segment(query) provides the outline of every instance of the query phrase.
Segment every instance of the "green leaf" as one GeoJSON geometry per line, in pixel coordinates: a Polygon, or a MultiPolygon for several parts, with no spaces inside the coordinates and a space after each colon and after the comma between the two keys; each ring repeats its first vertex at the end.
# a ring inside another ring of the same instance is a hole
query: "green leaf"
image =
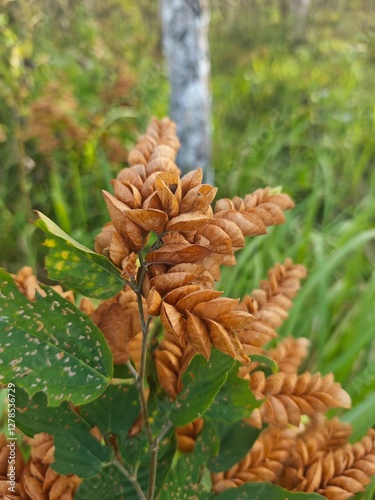
{"type": "Polygon", "coordinates": [[[209,492],[202,480],[208,459],[217,452],[217,436],[214,428],[210,421],[205,421],[203,430],[196,440],[195,448],[191,453],[182,455],[179,459],[174,467],[170,470],[162,487],[158,500],[179,500],[192,498],[202,500],[207,500],[212,497],[212,493],[209,492]]]}
{"type": "Polygon", "coordinates": [[[258,437],[261,430],[253,427],[240,420],[229,426],[222,424],[219,429],[220,441],[218,455],[210,459],[208,466],[212,472],[219,472],[228,470],[235,464],[239,462],[249,451],[258,437]]]}
{"type": "Polygon", "coordinates": [[[235,362],[225,382],[221,387],[214,399],[205,416],[212,419],[229,423],[234,422],[242,418],[249,417],[252,411],[262,404],[262,400],[256,400],[254,395],[249,386],[249,382],[238,377],[238,370],[241,365],[239,362],[235,362]]]}
{"type": "Polygon", "coordinates": [[[273,484],[269,483],[262,483],[249,483],[237,488],[231,488],[214,497],[217,500],[296,500],[316,500],[323,499],[326,498],[316,493],[310,493],[291,492],[273,484]]]}
{"type": "Polygon", "coordinates": [[[342,421],[350,423],[353,427],[353,433],[350,438],[350,442],[354,442],[360,439],[365,435],[369,428],[373,427],[375,424],[375,415],[373,410],[375,405],[375,391],[370,392],[364,400],[348,411],[343,415],[340,418],[342,421]]]}
{"type": "Polygon", "coordinates": [[[90,425],[74,411],[69,403],[63,402],[59,408],[47,406],[47,399],[45,394],[40,392],[29,401],[25,392],[17,387],[17,411],[16,416],[17,426],[26,434],[33,437],[35,433],[45,432],[53,435],[55,448],[54,456],[55,460],[51,466],[55,471],[63,475],[75,474],[82,478],[94,476],[106,465],[112,460],[113,449],[103,446],[95,437],[90,434],[90,425]]]}
{"type": "Polygon", "coordinates": [[[93,402],[80,406],[80,413],[83,418],[92,425],[97,425],[103,434],[111,433],[116,434],[120,434],[128,431],[140,413],[140,408],[138,391],[133,380],[124,380],[122,383],[109,385],[103,394],[93,402]]]}
{"type": "Polygon", "coordinates": [[[77,242],[68,235],[52,221],[42,213],[37,211],[39,218],[34,224],[44,231],[48,237],[43,244],[50,249],[46,261],[46,265],[50,278],[58,281],[70,288],[86,296],[101,299],[109,298],[121,291],[125,284],[118,269],[104,256],[96,253],[77,242]]]}
{"type": "Polygon", "coordinates": [[[213,348],[211,356],[208,362],[202,355],[196,354],[191,360],[182,377],[183,388],[176,399],[172,403],[165,401],[162,404],[162,409],[165,415],[165,418],[171,420],[176,426],[182,426],[187,424],[203,414],[210,406],[214,400],[217,393],[226,380],[229,372],[234,364],[234,360],[230,357],[213,348]]]}
{"type": "Polygon", "coordinates": [[[50,288],[44,287],[46,297],[39,296],[35,302],[29,301],[18,289],[11,275],[0,269],[0,329],[2,333],[0,338],[1,368],[0,383],[12,382],[26,390],[31,397],[40,390],[46,393],[50,406],[57,406],[64,400],[70,400],[76,405],[89,402],[99,396],[107,386],[112,376],[113,369],[112,354],[102,333],[92,322],[89,317],[80,311],[69,301],[50,288]]]}
{"type": "Polygon", "coordinates": [[[273,373],[277,373],[278,371],[278,366],[276,362],[272,359],[267,356],[260,354],[252,354],[249,356],[252,362],[257,362],[271,368],[273,373]]]}
{"type": "Polygon", "coordinates": [[[81,483],[74,495],[74,500],[117,500],[115,499],[139,500],[139,497],[130,482],[127,480],[119,469],[113,465],[103,468],[101,472],[94,477],[88,478],[81,483]]]}
{"type": "MultiPolygon", "coordinates": [[[[79,487],[74,496],[74,500],[112,500],[116,499],[139,500],[139,496],[131,483],[115,465],[111,465],[102,470],[97,476],[86,479],[79,487]]],[[[155,489],[155,496],[157,495],[164,481],[170,467],[175,450],[175,439],[167,438],[160,451],[158,458],[157,471],[155,489]]],[[[149,465],[141,465],[137,471],[137,479],[143,491],[147,492],[149,477],[149,465]]],[[[127,464],[127,471],[131,470],[127,464]]]]}

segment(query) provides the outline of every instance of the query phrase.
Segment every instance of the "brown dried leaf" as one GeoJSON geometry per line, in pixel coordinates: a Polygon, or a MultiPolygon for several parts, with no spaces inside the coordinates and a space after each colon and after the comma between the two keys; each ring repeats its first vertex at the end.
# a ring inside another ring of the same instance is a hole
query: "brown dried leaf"
{"type": "Polygon", "coordinates": [[[217,200],[217,201],[215,205],[214,212],[216,214],[222,211],[230,211],[237,210],[233,202],[233,201],[228,198],[224,198],[217,200]]]}
{"type": "MultiPolygon", "coordinates": [[[[205,301],[200,301],[200,303],[196,303],[191,310],[197,315],[203,318],[206,318],[221,322],[220,319],[222,315],[227,315],[233,311],[239,303],[239,299],[232,299],[224,297],[220,297],[216,296],[219,298],[208,299],[205,301]]],[[[175,306],[178,307],[179,303],[175,306]]]]}
{"type": "Polygon", "coordinates": [[[195,313],[195,309],[202,303],[205,304],[214,299],[219,300],[218,298],[224,292],[212,290],[199,290],[189,294],[185,296],[176,303],[176,308],[181,311],[187,310],[195,313]]]}
{"type": "Polygon", "coordinates": [[[155,180],[155,185],[156,191],[161,202],[163,208],[169,217],[174,217],[178,215],[179,211],[179,204],[181,200],[181,186],[180,177],[175,173],[166,172],[157,176],[155,180]]]}
{"type": "Polygon", "coordinates": [[[185,195],[180,204],[180,213],[195,212],[199,211],[204,214],[206,213],[211,203],[215,197],[218,189],[207,184],[203,184],[197,186],[193,188],[185,195]]]}
{"type": "Polygon", "coordinates": [[[241,330],[254,321],[255,317],[252,315],[243,311],[234,311],[227,314],[223,314],[220,318],[220,323],[226,328],[236,331],[241,330]]]}
{"type": "Polygon", "coordinates": [[[191,212],[189,213],[180,215],[175,217],[168,222],[167,227],[168,231],[174,231],[183,232],[196,231],[209,223],[211,219],[207,217],[199,212],[191,212]]]}
{"type": "Polygon", "coordinates": [[[198,230],[198,234],[203,236],[209,241],[209,245],[216,253],[223,254],[232,254],[232,243],[231,239],[227,233],[216,224],[212,224],[212,218],[210,223],[202,228],[198,230]]]}
{"type": "Polygon", "coordinates": [[[151,231],[155,232],[156,234],[160,234],[164,232],[168,219],[167,214],[159,210],[153,209],[134,209],[126,211],[126,216],[132,221],[139,226],[144,230],[148,232],[151,231]]]}
{"type": "Polygon", "coordinates": [[[181,286],[187,285],[193,281],[197,276],[196,274],[185,272],[169,272],[168,273],[161,275],[152,278],[150,282],[151,286],[156,288],[162,296],[175,289],[181,286]]]}
{"type": "Polygon", "coordinates": [[[160,314],[160,318],[163,325],[167,332],[171,334],[179,343],[184,338],[185,330],[185,321],[182,315],[176,308],[169,304],[165,302],[162,303],[160,314]]]}
{"type": "Polygon", "coordinates": [[[198,262],[212,253],[212,250],[198,245],[192,245],[188,246],[181,244],[172,244],[170,245],[165,245],[162,247],[149,253],[146,257],[146,261],[149,263],[161,263],[168,264],[191,263],[198,262]]]}
{"type": "Polygon", "coordinates": [[[147,164],[146,169],[146,175],[149,176],[156,172],[171,172],[175,173],[177,169],[177,167],[173,160],[170,159],[165,157],[156,157],[153,159],[147,164]]]}
{"type": "Polygon", "coordinates": [[[126,242],[118,231],[113,232],[109,247],[109,255],[111,259],[115,265],[120,266],[123,259],[129,255],[129,249],[126,242]]]}
{"type": "Polygon", "coordinates": [[[152,288],[147,296],[147,302],[148,314],[151,316],[157,316],[160,314],[160,310],[162,302],[162,299],[159,293],[155,288],[152,288]]]}
{"type": "Polygon", "coordinates": [[[201,184],[203,177],[203,172],[201,168],[197,169],[189,172],[181,178],[181,182],[182,196],[185,197],[187,193],[197,186],[201,185],[201,184]]]}
{"type": "Polygon", "coordinates": [[[232,210],[225,210],[227,211],[222,211],[215,214],[215,219],[225,219],[229,220],[233,222],[239,227],[242,232],[244,236],[254,236],[259,235],[266,234],[266,229],[262,221],[257,217],[252,214],[243,213],[232,210]]]}
{"type": "Polygon", "coordinates": [[[143,203],[142,207],[145,209],[155,209],[163,211],[164,210],[161,202],[156,191],[154,191],[147,197],[143,203]]]}
{"type": "Polygon", "coordinates": [[[137,149],[134,149],[130,151],[128,157],[128,162],[130,166],[132,166],[138,164],[146,165],[147,164],[147,160],[141,152],[137,149]]]}
{"type": "Polygon", "coordinates": [[[128,218],[125,214],[129,209],[129,207],[104,190],[103,192],[110,216],[113,223],[118,232],[123,236],[133,251],[139,252],[143,247],[143,239],[140,228],[128,218]]]}
{"type": "Polygon", "coordinates": [[[167,293],[164,298],[164,301],[170,304],[175,305],[176,303],[187,295],[194,292],[201,290],[201,287],[198,285],[186,285],[175,289],[167,293]]]}
{"type": "Polygon", "coordinates": [[[139,173],[136,169],[132,168],[125,168],[119,172],[117,176],[118,181],[127,182],[135,187],[140,191],[141,188],[146,177],[145,175],[145,171],[144,170],[143,175],[139,173]]]}
{"type": "Polygon", "coordinates": [[[186,327],[186,335],[189,342],[196,352],[201,353],[208,361],[210,356],[211,352],[210,336],[209,336],[207,328],[204,322],[197,316],[186,311],[187,318],[185,323],[186,327]]]}
{"type": "Polygon", "coordinates": [[[204,319],[205,322],[208,328],[210,338],[212,343],[217,349],[233,358],[237,358],[237,354],[231,341],[231,338],[226,330],[221,324],[209,319],[204,319]]]}
{"type": "Polygon", "coordinates": [[[142,198],[140,193],[137,188],[128,182],[120,181],[116,179],[111,181],[112,186],[113,184],[115,197],[127,205],[131,208],[139,208],[142,204],[142,198]]]}

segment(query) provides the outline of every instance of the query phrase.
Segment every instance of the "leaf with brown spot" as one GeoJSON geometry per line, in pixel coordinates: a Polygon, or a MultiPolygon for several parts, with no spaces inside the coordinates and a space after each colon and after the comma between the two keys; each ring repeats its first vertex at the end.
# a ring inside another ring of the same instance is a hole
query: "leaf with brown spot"
{"type": "Polygon", "coordinates": [[[206,303],[211,300],[216,299],[224,292],[212,290],[199,290],[188,295],[184,297],[176,303],[176,308],[181,311],[188,310],[192,312],[198,305],[202,303],[206,303]]]}
{"type": "Polygon", "coordinates": [[[146,231],[152,231],[156,233],[156,234],[160,234],[164,232],[168,219],[166,213],[155,209],[134,209],[126,212],[126,216],[136,224],[146,231]]]}
{"type": "Polygon", "coordinates": [[[186,323],[186,335],[189,342],[196,352],[201,354],[208,360],[210,356],[211,352],[211,348],[210,339],[207,328],[204,322],[198,317],[192,314],[188,311],[186,311],[187,316],[186,323]]]}
{"type": "Polygon", "coordinates": [[[167,227],[168,230],[171,231],[183,232],[196,231],[209,223],[211,219],[207,217],[199,212],[194,212],[192,213],[182,214],[173,218],[168,222],[167,227]]]}
{"type": "Polygon", "coordinates": [[[162,296],[175,289],[182,286],[186,285],[195,279],[197,276],[196,274],[184,272],[169,272],[165,274],[157,276],[151,279],[151,286],[156,288],[162,296]]]}
{"type": "Polygon", "coordinates": [[[147,254],[146,259],[147,262],[170,264],[189,263],[198,262],[212,253],[212,250],[198,245],[191,245],[187,246],[182,244],[172,244],[170,245],[165,245],[162,247],[147,254]]]}
{"type": "Polygon", "coordinates": [[[160,317],[161,321],[167,332],[174,336],[180,343],[184,337],[185,331],[185,321],[182,315],[176,308],[169,304],[165,302],[163,302],[160,313],[160,317]]]}

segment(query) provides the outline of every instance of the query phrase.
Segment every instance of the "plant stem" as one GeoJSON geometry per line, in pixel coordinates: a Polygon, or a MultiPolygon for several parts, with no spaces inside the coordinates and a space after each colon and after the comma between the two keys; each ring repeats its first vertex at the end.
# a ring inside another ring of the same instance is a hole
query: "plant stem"
{"type": "Polygon", "coordinates": [[[158,436],[153,442],[151,449],[150,462],[149,482],[148,493],[148,500],[153,500],[155,492],[157,462],[159,447],[160,443],[163,438],[171,428],[173,425],[171,421],[167,421],[162,428],[158,436]]]}
{"type": "Polygon", "coordinates": [[[149,485],[148,489],[147,500],[153,500],[154,496],[155,488],[158,444],[157,439],[154,439],[148,411],[147,402],[144,385],[145,385],[146,364],[147,356],[147,346],[150,320],[146,320],[143,305],[142,289],[147,270],[142,254],[139,251],[138,256],[141,267],[137,282],[132,278],[131,287],[137,296],[138,308],[141,326],[142,336],[142,345],[139,375],[129,361],[128,366],[134,377],[139,394],[144,427],[146,431],[151,452],[150,461],[150,466],[149,485]],[[154,450],[156,446],[156,454],[154,450]]]}
{"type": "Polygon", "coordinates": [[[117,467],[121,472],[132,484],[137,493],[140,500],[147,500],[147,498],[141,488],[135,476],[129,472],[117,458],[118,457],[114,457],[112,464],[117,467]]]}

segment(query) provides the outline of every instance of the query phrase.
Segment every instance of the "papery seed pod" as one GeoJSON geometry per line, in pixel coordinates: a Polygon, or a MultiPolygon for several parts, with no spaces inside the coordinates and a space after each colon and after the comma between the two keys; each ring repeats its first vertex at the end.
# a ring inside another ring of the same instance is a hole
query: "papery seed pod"
{"type": "Polygon", "coordinates": [[[324,412],[331,408],[349,408],[351,404],[350,396],[341,388],[340,384],[334,381],[332,373],[321,377],[320,373],[314,374],[307,372],[301,375],[281,373],[281,372],[265,377],[264,372],[256,372],[250,376],[250,387],[256,393],[258,398],[266,398],[261,407],[254,410],[251,416],[247,420],[249,424],[254,425],[264,422],[276,424],[284,427],[290,424],[299,426],[301,415],[313,415],[318,412],[324,412]]]}
{"type": "Polygon", "coordinates": [[[162,302],[162,300],[161,296],[157,290],[153,286],[147,296],[147,304],[148,314],[151,316],[158,316],[160,313],[161,306],[162,302]]]}
{"type": "Polygon", "coordinates": [[[280,341],[275,348],[268,351],[267,355],[277,363],[279,371],[285,373],[297,373],[299,367],[308,354],[308,349],[310,345],[310,341],[305,338],[287,337],[280,341]]]}
{"type": "Polygon", "coordinates": [[[279,429],[269,425],[260,435],[244,458],[227,471],[219,473],[212,474],[213,490],[216,494],[229,488],[236,487],[248,482],[276,482],[278,477],[282,472],[285,463],[289,461],[294,444],[295,435],[288,430],[279,429]]]}
{"type": "MultiPolygon", "coordinates": [[[[250,324],[238,333],[238,337],[243,346],[246,353],[250,354],[257,351],[255,348],[263,347],[269,340],[277,336],[276,328],[280,326],[287,316],[287,311],[292,305],[292,299],[296,294],[300,286],[300,280],[306,276],[306,270],[303,266],[293,264],[291,260],[287,259],[283,264],[277,264],[269,272],[268,280],[261,281],[261,289],[252,291],[252,295],[244,297],[239,306],[241,309],[255,315],[256,319],[250,324]]],[[[249,366],[249,371],[253,368],[249,366]]]]}
{"type": "Polygon", "coordinates": [[[6,499],[7,497],[10,499],[26,499],[26,494],[22,482],[22,476],[25,466],[25,462],[21,451],[16,442],[13,449],[15,454],[14,463],[11,463],[14,456],[10,457],[10,447],[8,446],[10,443],[7,439],[4,434],[0,434],[0,497],[6,499]],[[11,495],[9,488],[9,480],[13,473],[15,478],[14,483],[14,494],[11,495]],[[14,466],[14,469],[10,468],[14,466]]]}
{"type": "Polygon", "coordinates": [[[218,349],[243,363],[248,363],[249,361],[243,350],[241,345],[236,336],[236,331],[241,329],[254,319],[249,313],[242,311],[235,311],[238,300],[219,297],[223,292],[202,288],[198,285],[183,285],[167,293],[162,304],[160,317],[163,325],[170,336],[178,343],[182,345],[188,342],[194,350],[209,359],[212,345],[218,349]]]}
{"type": "Polygon", "coordinates": [[[46,499],[57,500],[72,500],[75,492],[82,480],[75,475],[61,476],[51,468],[50,464],[54,462],[54,448],[53,437],[45,433],[35,435],[33,439],[28,439],[31,449],[31,456],[23,472],[21,480],[26,494],[25,498],[33,500],[42,500],[46,499]]]}
{"type": "MultiPolygon", "coordinates": [[[[102,331],[108,343],[114,357],[114,364],[121,364],[126,363],[129,359],[129,343],[141,330],[137,298],[136,294],[128,288],[126,288],[114,297],[106,300],[102,302],[92,315],[91,318],[94,322],[102,331]]],[[[147,309],[146,300],[143,300],[143,307],[146,312],[147,309]]]]}
{"type": "MultiPolygon", "coordinates": [[[[17,286],[21,293],[22,293],[30,300],[34,301],[36,297],[36,293],[44,297],[46,296],[46,292],[41,288],[40,283],[37,279],[33,272],[32,268],[28,266],[24,266],[16,275],[12,275],[17,286]]],[[[64,291],[60,285],[56,285],[51,287],[53,289],[60,295],[74,304],[74,293],[70,290],[64,291]]]]}
{"type": "Polygon", "coordinates": [[[202,430],[204,425],[204,420],[200,417],[184,426],[176,428],[175,432],[177,440],[177,449],[184,453],[188,453],[192,452],[195,446],[195,442],[198,436],[202,430]]]}

